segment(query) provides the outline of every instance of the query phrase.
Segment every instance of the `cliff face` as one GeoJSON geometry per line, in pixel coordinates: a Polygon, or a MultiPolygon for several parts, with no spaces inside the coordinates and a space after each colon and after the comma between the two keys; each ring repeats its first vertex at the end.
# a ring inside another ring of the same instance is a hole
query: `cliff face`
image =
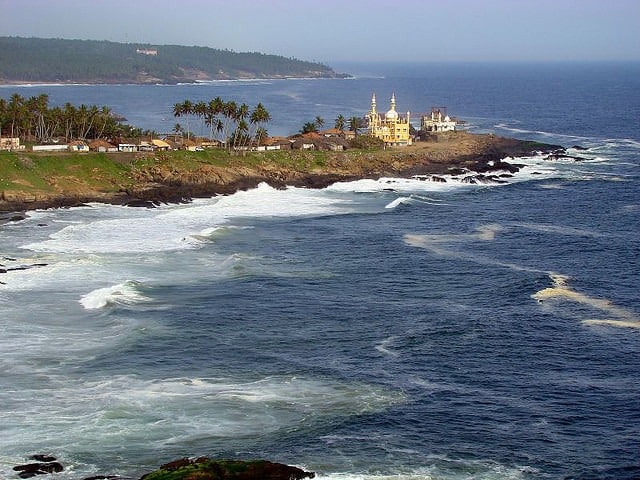
{"type": "Polygon", "coordinates": [[[255,187],[261,182],[266,182],[275,187],[294,186],[321,188],[338,181],[391,176],[402,177],[430,174],[434,175],[456,172],[460,174],[468,173],[469,182],[474,182],[473,173],[486,176],[495,171],[515,173],[518,169],[518,165],[502,161],[506,157],[516,157],[539,151],[558,154],[562,147],[487,135],[475,135],[464,132],[454,132],[440,136],[437,141],[419,143],[412,146],[380,151],[350,150],[343,152],[306,152],[298,151],[280,152],[278,158],[264,154],[249,154],[245,157],[231,155],[224,165],[207,162],[205,157],[189,164],[181,163],[170,155],[165,154],[141,164],[119,157],[108,157],[127,165],[126,182],[112,178],[95,167],[91,172],[92,185],[82,179],[56,174],[43,179],[48,189],[23,189],[19,187],[26,184],[22,179],[15,179],[11,188],[5,188],[0,197],[0,211],[14,211],[75,205],[90,201],[148,206],[156,202],[187,202],[190,198],[232,193],[238,190],[255,187]]]}

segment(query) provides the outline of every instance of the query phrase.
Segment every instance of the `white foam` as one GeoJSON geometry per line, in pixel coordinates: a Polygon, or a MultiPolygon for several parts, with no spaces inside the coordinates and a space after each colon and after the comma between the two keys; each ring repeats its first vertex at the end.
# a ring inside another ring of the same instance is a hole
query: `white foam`
{"type": "MultiPolygon", "coordinates": [[[[443,455],[430,455],[424,459],[424,466],[410,469],[401,467],[397,468],[398,472],[390,473],[377,472],[369,473],[367,468],[363,468],[363,473],[342,472],[328,473],[318,472],[315,478],[322,480],[466,480],[470,479],[487,480],[522,480],[531,478],[531,474],[539,473],[537,469],[527,466],[506,466],[491,460],[464,460],[449,458],[443,455]]],[[[348,441],[358,441],[358,438],[352,438],[348,441]]],[[[362,438],[363,441],[369,438],[362,438]]]]}
{"type": "Polygon", "coordinates": [[[633,328],[640,328],[640,317],[634,312],[628,309],[614,305],[610,300],[600,298],[592,297],[569,288],[568,283],[570,279],[569,277],[555,273],[550,273],[549,276],[554,286],[542,289],[531,296],[540,303],[557,302],[571,302],[588,306],[594,309],[599,310],[609,316],[609,318],[597,319],[583,319],[582,323],[589,325],[606,325],[618,327],[633,328]]]}
{"type": "Polygon", "coordinates": [[[510,226],[526,229],[530,231],[534,231],[546,233],[551,233],[560,235],[584,237],[589,237],[594,238],[603,237],[604,235],[595,231],[576,228],[568,226],[547,224],[529,223],[515,223],[510,226]]]}
{"type": "Polygon", "coordinates": [[[405,204],[410,204],[411,202],[411,198],[409,197],[399,197],[386,205],[384,209],[394,209],[400,205],[405,204]]]}
{"type": "Polygon", "coordinates": [[[144,379],[131,375],[89,379],[65,376],[49,376],[31,388],[16,388],[11,392],[10,403],[6,393],[0,408],[0,415],[10,414],[12,404],[21,404],[20,417],[7,426],[0,441],[0,450],[7,454],[41,450],[63,452],[109,451],[114,448],[119,449],[124,445],[133,450],[153,451],[173,444],[186,445],[195,441],[218,438],[238,439],[248,436],[264,436],[281,430],[288,431],[323,417],[350,416],[375,412],[404,400],[403,394],[376,386],[310,378],[275,376],[243,381],[224,378],[172,378],[144,379]]]}
{"type": "Polygon", "coordinates": [[[399,353],[395,351],[390,348],[397,339],[395,335],[387,338],[375,346],[375,349],[379,352],[389,356],[395,357],[399,356],[399,353]]]}
{"type": "Polygon", "coordinates": [[[150,301],[150,298],[140,293],[140,283],[133,281],[127,281],[113,286],[97,289],[83,296],[79,301],[87,310],[102,308],[113,305],[130,305],[138,303],[150,301]]]}
{"type": "Polygon", "coordinates": [[[187,205],[173,205],[151,210],[140,211],[124,208],[117,209],[109,208],[99,209],[103,217],[87,216],[83,223],[68,225],[54,233],[47,240],[25,244],[21,248],[39,252],[72,253],[138,253],[183,250],[201,247],[203,237],[234,219],[247,218],[314,216],[347,213],[351,211],[348,200],[331,197],[317,190],[294,188],[279,190],[262,183],[255,189],[238,192],[232,195],[199,200],[187,205]]]}

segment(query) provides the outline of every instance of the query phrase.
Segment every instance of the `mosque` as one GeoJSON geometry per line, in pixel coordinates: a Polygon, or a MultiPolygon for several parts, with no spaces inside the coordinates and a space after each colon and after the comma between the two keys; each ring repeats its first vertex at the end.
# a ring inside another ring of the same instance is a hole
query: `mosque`
{"type": "Polygon", "coordinates": [[[411,144],[410,129],[410,114],[408,111],[405,116],[399,114],[396,110],[396,103],[395,94],[392,94],[390,106],[390,110],[384,114],[376,112],[376,98],[374,92],[371,102],[371,108],[366,116],[368,123],[368,134],[384,141],[385,146],[405,146],[411,144]]]}

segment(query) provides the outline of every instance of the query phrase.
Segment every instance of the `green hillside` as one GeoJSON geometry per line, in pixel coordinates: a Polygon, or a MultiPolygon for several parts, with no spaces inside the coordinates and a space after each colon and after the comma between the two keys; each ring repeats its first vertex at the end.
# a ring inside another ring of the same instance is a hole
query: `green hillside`
{"type": "Polygon", "coordinates": [[[327,65],[274,55],[252,52],[237,52],[206,47],[123,43],[104,41],[31,38],[15,37],[0,37],[0,83],[28,82],[93,83],[169,83],[201,81],[220,79],[306,77],[343,77],[327,65]]]}

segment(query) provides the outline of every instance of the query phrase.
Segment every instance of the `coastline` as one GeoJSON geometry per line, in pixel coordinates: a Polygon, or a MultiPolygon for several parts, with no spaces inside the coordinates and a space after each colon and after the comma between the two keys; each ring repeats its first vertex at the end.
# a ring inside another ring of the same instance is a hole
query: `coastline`
{"type": "MultiPolygon", "coordinates": [[[[517,157],[535,154],[564,155],[565,147],[485,134],[472,134],[461,130],[439,135],[430,141],[418,142],[412,146],[383,150],[349,150],[342,152],[317,152],[295,151],[280,152],[278,157],[258,153],[245,156],[229,156],[224,165],[213,164],[197,157],[197,167],[182,167],[169,155],[154,155],[142,166],[136,164],[138,157],[115,156],[112,161],[127,165],[130,182],[125,185],[111,185],[109,190],[83,183],[81,178],[65,179],[64,185],[58,178],[43,179],[53,188],[46,190],[34,188],[23,189],[19,186],[29,184],[23,179],[13,179],[14,188],[5,188],[0,194],[0,212],[23,212],[31,210],[77,206],[90,202],[149,207],[162,203],[188,202],[192,199],[236,192],[253,188],[264,182],[276,188],[291,186],[309,188],[324,188],[336,182],[364,179],[377,179],[390,176],[406,178],[416,175],[441,175],[454,172],[468,175],[468,181],[499,179],[495,172],[510,176],[518,171],[517,157]]],[[[4,214],[0,221],[11,220],[4,214]]],[[[82,162],[82,157],[78,155],[78,163],[82,162]]],[[[100,172],[94,172],[98,178],[100,172]]]]}

